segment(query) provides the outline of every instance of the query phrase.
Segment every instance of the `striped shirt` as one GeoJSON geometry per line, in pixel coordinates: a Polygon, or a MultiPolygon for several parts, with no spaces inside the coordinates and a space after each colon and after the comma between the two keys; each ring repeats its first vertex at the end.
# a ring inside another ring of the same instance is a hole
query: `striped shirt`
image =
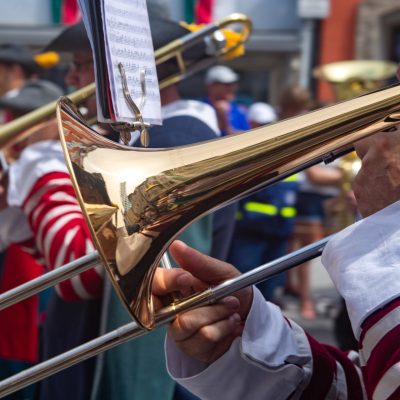
{"type": "Polygon", "coordinates": [[[359,352],[344,352],[332,346],[318,342],[293,321],[284,318],[277,307],[265,302],[257,290],[246,325],[245,333],[240,341],[235,341],[229,351],[215,363],[204,370],[204,364],[198,364],[192,359],[186,358],[177,350],[173,341],[167,338],[167,356],[169,373],[176,380],[202,399],[257,399],[346,400],[387,399],[392,400],[400,398],[400,360],[399,331],[400,298],[386,305],[368,317],[362,325],[362,333],[359,352]],[[269,331],[264,330],[258,334],[260,326],[268,325],[269,331]],[[264,313],[260,322],[260,312],[264,313]]]}
{"type": "Polygon", "coordinates": [[[320,344],[310,337],[308,337],[313,359],[313,370],[310,382],[300,399],[351,399],[396,400],[400,399],[400,348],[399,344],[400,330],[400,297],[369,316],[362,325],[362,332],[359,343],[359,352],[352,351],[347,353],[342,352],[331,346],[320,344]]]}
{"type": "MultiPolygon", "coordinates": [[[[94,250],[89,231],[76,198],[69,175],[64,172],[50,172],[38,179],[23,202],[22,207],[27,217],[34,238],[21,243],[26,251],[30,253],[50,270],[56,268],[90,253],[94,250]]],[[[99,265],[59,284],[56,287],[57,292],[64,300],[73,301],[90,299],[100,296],[102,291],[102,266],[99,265]]]]}

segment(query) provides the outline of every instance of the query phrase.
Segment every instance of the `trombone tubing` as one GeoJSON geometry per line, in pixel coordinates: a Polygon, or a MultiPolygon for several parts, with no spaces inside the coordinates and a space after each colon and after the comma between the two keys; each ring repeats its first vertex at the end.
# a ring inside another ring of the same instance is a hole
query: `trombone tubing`
{"type": "MultiPolygon", "coordinates": [[[[71,262],[57,268],[38,277],[5,292],[0,295],[0,311],[14,304],[57,284],[62,281],[68,279],[93,267],[102,262],[98,250],[88,255],[83,256],[71,262]]],[[[335,152],[331,152],[323,157],[308,161],[299,167],[281,175],[275,179],[271,179],[271,184],[319,163],[323,161],[328,163],[354,150],[352,146],[335,152]]],[[[161,263],[167,263],[163,256],[161,263]]]]}
{"type": "MultiPolygon", "coordinates": [[[[267,279],[279,273],[295,267],[300,264],[320,256],[327,242],[333,236],[329,236],[321,240],[238,276],[205,291],[182,300],[175,304],[162,308],[156,315],[155,328],[173,321],[177,313],[198,307],[213,303],[239,290],[267,279]]],[[[148,331],[142,328],[134,321],[97,338],[12,376],[0,382],[0,397],[3,397],[85,360],[125,342],[143,335],[148,331]]]]}
{"type": "Polygon", "coordinates": [[[1,294],[0,295],[0,311],[14,304],[40,292],[61,282],[85,271],[97,265],[101,262],[97,251],[94,252],[55,269],[39,277],[29,281],[10,290],[1,294]]]}

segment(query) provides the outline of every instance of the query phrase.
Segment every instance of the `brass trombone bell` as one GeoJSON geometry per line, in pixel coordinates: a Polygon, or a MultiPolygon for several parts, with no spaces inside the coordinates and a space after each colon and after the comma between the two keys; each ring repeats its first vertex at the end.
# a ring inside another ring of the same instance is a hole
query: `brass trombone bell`
{"type": "Polygon", "coordinates": [[[336,95],[337,100],[346,100],[378,89],[384,84],[386,80],[394,76],[397,69],[397,64],[393,62],[376,60],[349,60],[322,65],[314,69],[313,73],[315,78],[324,80],[328,82],[332,85],[336,95]]]}
{"type": "Polygon", "coordinates": [[[375,132],[397,125],[400,121],[400,85],[389,88],[337,104],[294,118],[246,132],[189,146],[166,149],[142,149],[119,145],[100,136],[88,126],[79,115],[74,105],[65,98],[60,100],[57,112],[61,139],[72,182],[96,246],[118,295],[136,321],[147,330],[154,326],[155,318],[151,294],[151,282],[157,265],[173,239],[191,223],[207,213],[262,187],[294,173],[313,163],[319,162],[351,147],[352,143],[375,132]]]}

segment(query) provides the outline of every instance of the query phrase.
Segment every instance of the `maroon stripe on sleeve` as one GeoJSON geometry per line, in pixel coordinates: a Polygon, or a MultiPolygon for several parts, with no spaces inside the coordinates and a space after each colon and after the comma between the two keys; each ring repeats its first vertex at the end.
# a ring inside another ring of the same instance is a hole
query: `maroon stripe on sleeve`
{"type": "MultiPolygon", "coordinates": [[[[28,217],[38,248],[42,250],[48,269],[52,269],[71,261],[79,258],[86,254],[87,241],[91,241],[90,233],[83,216],[81,212],[68,174],[55,172],[46,174],[37,181],[24,203],[25,212],[29,213],[28,217]]],[[[60,295],[64,300],[75,301],[81,298],[101,296],[103,278],[93,269],[84,272],[77,278],[61,282],[58,286],[60,295]]]]}
{"type": "MultiPolygon", "coordinates": [[[[399,345],[400,331],[400,325],[399,325],[390,331],[380,340],[372,351],[366,365],[363,369],[364,378],[368,395],[372,397],[374,391],[380,380],[387,370],[400,361],[400,349],[399,345]]],[[[399,385],[400,383],[400,376],[399,378],[399,385]]]]}
{"type": "Polygon", "coordinates": [[[307,336],[311,349],[313,360],[313,370],[311,379],[309,384],[303,393],[301,397],[302,400],[309,400],[311,399],[316,400],[325,399],[331,387],[336,370],[336,362],[324,345],[323,345],[307,334],[307,336]]]}
{"type": "Polygon", "coordinates": [[[363,392],[362,385],[360,381],[360,377],[353,362],[347,357],[347,353],[343,352],[336,348],[332,346],[328,345],[324,345],[328,351],[341,365],[345,373],[347,389],[348,398],[354,400],[363,399],[363,392]]]}
{"type": "Polygon", "coordinates": [[[397,307],[400,307],[400,298],[397,298],[386,304],[381,308],[377,310],[366,319],[361,325],[362,332],[361,333],[359,343],[362,344],[366,331],[367,331],[387,314],[397,307]]]}

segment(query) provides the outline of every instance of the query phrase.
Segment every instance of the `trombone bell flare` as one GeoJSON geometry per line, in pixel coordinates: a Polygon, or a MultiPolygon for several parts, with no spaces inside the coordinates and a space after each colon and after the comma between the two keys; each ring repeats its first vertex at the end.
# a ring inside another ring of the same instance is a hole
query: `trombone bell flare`
{"type": "Polygon", "coordinates": [[[57,108],[60,136],[74,187],[97,248],[117,293],[136,321],[146,329],[154,327],[155,318],[151,294],[151,284],[155,269],[172,240],[192,222],[211,211],[300,169],[309,163],[322,161],[333,152],[349,146],[361,138],[398,124],[400,111],[400,85],[389,88],[258,129],[193,145],[167,149],[149,149],[133,148],[117,144],[102,137],[83,122],[72,103],[66,97],[60,100],[57,108]]]}

